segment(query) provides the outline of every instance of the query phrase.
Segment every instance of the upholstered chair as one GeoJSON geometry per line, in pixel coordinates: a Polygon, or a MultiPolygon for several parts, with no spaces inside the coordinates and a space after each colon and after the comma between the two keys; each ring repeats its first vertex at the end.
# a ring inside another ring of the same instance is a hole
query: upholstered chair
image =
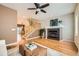
{"type": "Polygon", "coordinates": [[[0,40],[0,56],[7,56],[7,50],[5,40],[0,40]]]}

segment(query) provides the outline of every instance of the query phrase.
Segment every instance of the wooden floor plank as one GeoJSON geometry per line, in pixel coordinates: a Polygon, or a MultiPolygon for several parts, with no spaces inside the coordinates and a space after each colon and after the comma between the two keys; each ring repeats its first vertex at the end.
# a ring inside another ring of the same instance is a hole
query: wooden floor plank
{"type": "Polygon", "coordinates": [[[77,48],[73,42],[60,41],[48,39],[44,39],[38,38],[40,39],[34,39],[33,41],[40,44],[48,47],[52,49],[54,49],[68,55],[76,55],[77,53],[77,48]]]}

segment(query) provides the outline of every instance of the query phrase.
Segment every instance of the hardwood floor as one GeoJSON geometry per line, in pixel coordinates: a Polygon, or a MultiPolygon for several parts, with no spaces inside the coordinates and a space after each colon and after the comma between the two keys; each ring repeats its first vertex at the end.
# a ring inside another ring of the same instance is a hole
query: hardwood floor
{"type": "Polygon", "coordinates": [[[76,55],[77,53],[77,48],[73,42],[70,42],[60,41],[48,39],[44,39],[38,38],[40,39],[34,39],[33,41],[40,44],[48,47],[52,49],[54,49],[68,55],[73,56],[71,55],[76,55]]]}

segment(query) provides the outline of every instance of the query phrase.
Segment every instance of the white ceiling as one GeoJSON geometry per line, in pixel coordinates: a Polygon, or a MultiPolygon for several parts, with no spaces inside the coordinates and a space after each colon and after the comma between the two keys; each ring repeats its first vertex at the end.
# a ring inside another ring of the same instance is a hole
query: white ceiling
{"type": "Polygon", "coordinates": [[[75,8],[76,8],[76,4],[74,3],[49,3],[51,4],[47,7],[43,9],[47,11],[47,13],[46,14],[41,12],[39,12],[36,16],[35,14],[35,10],[27,10],[27,8],[35,7],[36,6],[32,3],[3,3],[2,5],[6,6],[15,10],[17,10],[19,16],[23,16],[28,17],[30,16],[35,17],[42,19],[46,19],[50,17],[60,16],[68,14],[74,12],[75,8]]]}

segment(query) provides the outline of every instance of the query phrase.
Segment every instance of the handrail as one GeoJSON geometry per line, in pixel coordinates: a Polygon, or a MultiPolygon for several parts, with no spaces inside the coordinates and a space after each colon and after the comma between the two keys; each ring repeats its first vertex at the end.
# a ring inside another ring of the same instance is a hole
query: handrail
{"type": "Polygon", "coordinates": [[[40,28],[35,29],[29,33],[28,34],[26,37],[26,33],[23,37],[29,38],[28,37],[33,34],[36,30],[40,30],[39,29],[40,28]]]}

